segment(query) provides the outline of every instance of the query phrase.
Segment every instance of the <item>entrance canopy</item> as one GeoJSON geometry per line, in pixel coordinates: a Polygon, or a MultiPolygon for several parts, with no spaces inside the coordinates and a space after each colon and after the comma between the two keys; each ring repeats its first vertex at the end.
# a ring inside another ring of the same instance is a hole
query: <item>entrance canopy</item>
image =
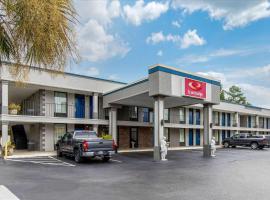
{"type": "Polygon", "coordinates": [[[149,68],[148,73],[148,77],[120,88],[104,94],[103,101],[103,107],[106,108],[112,107],[114,105],[126,105],[139,106],[153,108],[154,104],[154,96],[161,96],[166,97],[166,101],[164,103],[165,108],[190,105],[197,104],[219,104],[220,100],[219,96],[220,92],[220,82],[217,80],[199,75],[182,71],[174,68],[162,65],[154,65],[149,68]]]}

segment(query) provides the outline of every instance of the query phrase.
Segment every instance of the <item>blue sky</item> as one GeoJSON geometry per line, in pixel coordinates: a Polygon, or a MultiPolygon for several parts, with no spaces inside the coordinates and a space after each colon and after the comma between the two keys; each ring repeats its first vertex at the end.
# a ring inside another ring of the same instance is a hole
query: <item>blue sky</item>
{"type": "Polygon", "coordinates": [[[78,46],[81,57],[80,62],[71,66],[67,70],[75,73],[127,82],[133,81],[147,76],[147,67],[153,64],[160,63],[189,71],[211,76],[221,80],[225,88],[235,84],[241,87],[253,105],[262,106],[270,108],[270,3],[266,0],[245,0],[241,1],[227,0],[206,0],[202,1],[196,0],[133,1],[129,0],[120,1],[116,0],[75,0],[74,4],[79,16],[80,24],[76,25],[78,46]]]}

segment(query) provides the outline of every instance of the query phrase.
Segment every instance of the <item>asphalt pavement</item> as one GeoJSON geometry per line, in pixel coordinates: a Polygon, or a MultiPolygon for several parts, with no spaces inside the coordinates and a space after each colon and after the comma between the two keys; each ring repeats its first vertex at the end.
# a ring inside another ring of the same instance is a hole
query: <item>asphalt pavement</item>
{"type": "Polygon", "coordinates": [[[198,150],[174,151],[169,151],[167,162],[154,162],[152,158],[152,152],[128,153],[115,155],[110,163],[104,163],[100,160],[92,160],[79,164],[68,158],[41,158],[39,162],[34,160],[28,159],[22,161],[6,160],[0,160],[0,184],[9,189],[19,200],[72,200],[76,199],[111,200],[162,200],[167,199],[174,200],[178,199],[185,200],[206,200],[255,199],[269,200],[270,192],[270,149],[260,150],[251,150],[248,148],[239,148],[233,149],[218,149],[216,158],[203,158],[202,151],[198,150]],[[43,164],[46,163],[55,163],[53,164],[43,164]]]}

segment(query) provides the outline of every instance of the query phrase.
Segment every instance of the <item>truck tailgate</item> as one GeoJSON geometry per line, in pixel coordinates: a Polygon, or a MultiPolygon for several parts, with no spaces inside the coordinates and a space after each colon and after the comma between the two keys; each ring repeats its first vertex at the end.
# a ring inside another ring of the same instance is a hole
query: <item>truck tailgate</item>
{"type": "Polygon", "coordinates": [[[88,151],[112,151],[113,149],[113,141],[111,140],[97,139],[92,140],[88,141],[89,147],[88,151]]]}

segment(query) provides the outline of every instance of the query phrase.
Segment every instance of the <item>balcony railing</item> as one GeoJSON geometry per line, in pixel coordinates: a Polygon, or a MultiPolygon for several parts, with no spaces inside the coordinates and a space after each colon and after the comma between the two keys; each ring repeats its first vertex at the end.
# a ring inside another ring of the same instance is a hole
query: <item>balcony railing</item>
{"type": "Polygon", "coordinates": [[[59,117],[82,118],[92,118],[93,116],[91,109],[92,110],[89,106],[83,105],[77,106],[73,104],[65,104],[45,103],[44,105],[33,102],[23,102],[21,105],[21,110],[18,114],[18,115],[37,116],[59,117]]]}

